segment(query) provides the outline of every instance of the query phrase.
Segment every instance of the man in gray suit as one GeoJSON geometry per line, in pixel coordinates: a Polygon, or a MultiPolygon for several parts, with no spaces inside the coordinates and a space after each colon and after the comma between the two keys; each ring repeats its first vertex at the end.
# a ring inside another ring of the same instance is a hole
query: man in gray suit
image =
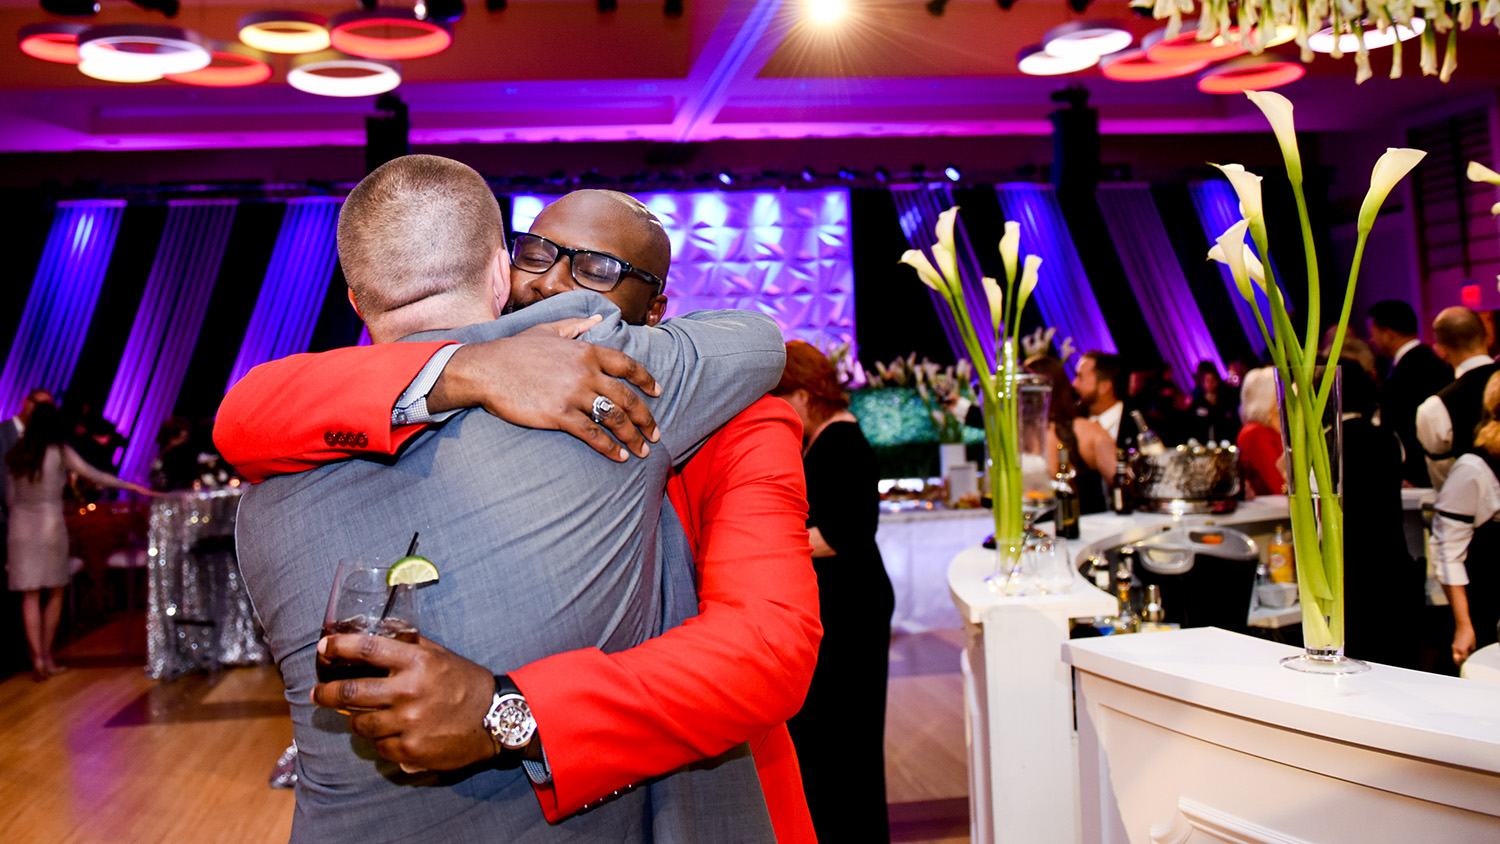
{"type": "Polygon", "coordinates": [[[498,209],[482,178],[454,162],[417,155],[386,164],[361,183],[346,203],[338,232],[346,276],[375,342],[389,342],[434,325],[456,326],[441,336],[475,343],[568,317],[604,317],[582,339],[624,351],[657,376],[661,397],[647,400],[662,436],[645,459],[613,464],[597,460],[589,446],[565,434],[517,428],[479,411],[464,412],[412,442],[397,464],[351,461],[269,480],[248,491],[239,511],[239,562],[287,685],[301,761],[293,841],[498,840],[766,840],[770,831],[749,757],[730,759],[710,770],[667,778],[556,825],[545,823],[523,770],[477,765],[449,773],[404,774],[349,731],[347,718],[309,702],[322,607],[337,558],[394,559],[416,529],[443,579],[417,592],[423,635],[498,671],[580,646],[619,651],[658,633],[663,620],[654,529],[666,473],[702,439],[777,382],[784,357],[778,329],[766,318],[740,312],[710,313],[657,328],[625,326],[614,306],[593,292],[569,293],[497,321],[511,286],[498,209]]]}

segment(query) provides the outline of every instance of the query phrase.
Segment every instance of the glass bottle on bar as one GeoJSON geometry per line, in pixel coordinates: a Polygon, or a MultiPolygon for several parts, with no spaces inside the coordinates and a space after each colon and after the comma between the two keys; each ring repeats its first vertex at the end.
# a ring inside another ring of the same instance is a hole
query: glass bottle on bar
{"type": "Polygon", "coordinates": [[[1069,455],[1065,445],[1059,443],[1058,448],[1058,458],[1057,471],[1054,477],[1054,486],[1056,505],[1055,525],[1057,538],[1076,539],[1080,537],[1081,502],[1074,482],[1077,474],[1069,462],[1069,455]]]}
{"type": "Polygon", "coordinates": [[[1131,410],[1130,414],[1137,427],[1136,448],[1140,454],[1148,456],[1157,456],[1165,453],[1166,449],[1160,437],[1147,423],[1140,410],[1131,410]]]}
{"type": "Polygon", "coordinates": [[[1117,449],[1117,459],[1115,471],[1111,487],[1111,502],[1113,511],[1118,514],[1125,515],[1132,513],[1134,509],[1132,482],[1125,449],[1117,449]]]}

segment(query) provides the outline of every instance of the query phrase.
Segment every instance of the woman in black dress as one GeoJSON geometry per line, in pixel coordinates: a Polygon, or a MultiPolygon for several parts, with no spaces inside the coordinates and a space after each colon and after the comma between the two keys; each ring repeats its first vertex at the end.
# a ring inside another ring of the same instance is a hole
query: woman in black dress
{"type": "Polygon", "coordinates": [[[804,424],[804,467],[809,501],[808,525],[819,589],[823,638],[815,671],[803,709],[787,723],[799,758],[807,800],[817,834],[821,841],[889,842],[883,750],[890,637],[895,595],[875,541],[879,515],[878,472],[873,451],[862,434],[833,364],[807,342],[795,341],[787,344],[787,364],[781,383],[772,392],[790,402],[804,424]]]}

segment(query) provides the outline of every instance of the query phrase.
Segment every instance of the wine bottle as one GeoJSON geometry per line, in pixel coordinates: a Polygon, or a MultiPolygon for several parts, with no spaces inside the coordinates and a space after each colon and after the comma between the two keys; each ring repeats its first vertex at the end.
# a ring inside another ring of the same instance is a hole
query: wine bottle
{"type": "Polygon", "coordinates": [[[1134,509],[1131,478],[1125,451],[1120,448],[1117,452],[1117,460],[1115,472],[1111,488],[1111,501],[1114,512],[1124,515],[1132,513],[1134,509]]]}
{"type": "Polygon", "coordinates": [[[1142,413],[1138,410],[1131,410],[1130,414],[1137,427],[1136,448],[1142,454],[1148,456],[1157,456],[1165,453],[1166,449],[1159,435],[1149,427],[1142,413]]]}
{"type": "Polygon", "coordinates": [[[1058,466],[1054,481],[1054,489],[1056,504],[1056,537],[1064,539],[1076,539],[1080,537],[1081,502],[1074,482],[1077,472],[1070,466],[1068,452],[1064,445],[1058,444],[1058,466]]]}

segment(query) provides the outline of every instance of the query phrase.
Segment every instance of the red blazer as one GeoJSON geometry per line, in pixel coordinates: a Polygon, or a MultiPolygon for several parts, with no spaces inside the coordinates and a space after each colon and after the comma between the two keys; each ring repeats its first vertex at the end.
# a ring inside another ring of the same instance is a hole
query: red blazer
{"type": "MultiPolygon", "coordinates": [[[[699,583],[700,615],[654,640],[611,656],[591,648],[555,655],[509,673],[528,698],[554,774],[553,787],[537,791],[545,816],[553,823],[613,791],[750,740],[777,837],[780,842],[815,842],[794,749],[783,722],[802,707],[821,639],[816,582],[805,525],[806,495],[800,457],[802,426],[786,402],[765,396],[714,434],[667,487],[692,544],[699,583]]],[[[402,343],[292,357],[257,367],[231,390],[220,409],[214,437],[222,455],[254,481],[358,454],[392,454],[421,427],[389,431],[390,408],[440,343],[402,343]]]]}

